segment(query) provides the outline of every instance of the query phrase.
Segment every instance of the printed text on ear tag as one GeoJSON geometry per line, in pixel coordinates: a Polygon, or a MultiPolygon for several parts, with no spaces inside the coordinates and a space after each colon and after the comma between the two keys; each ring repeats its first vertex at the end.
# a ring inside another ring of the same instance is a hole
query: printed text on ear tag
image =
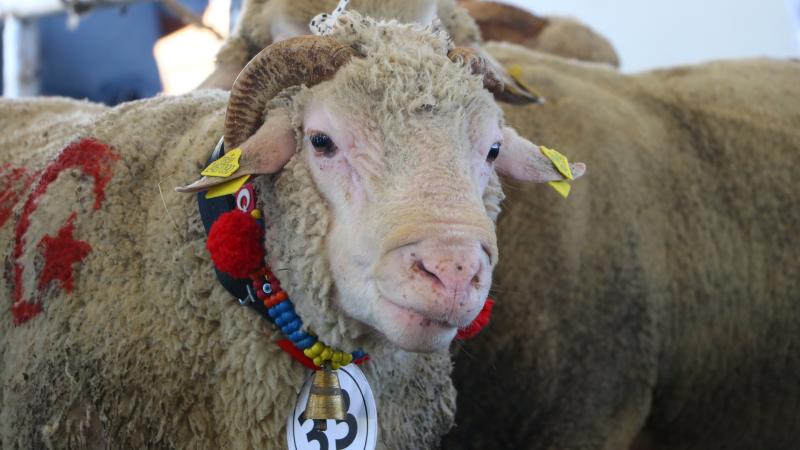
{"type": "Polygon", "coordinates": [[[210,188],[205,195],[205,199],[210,199],[233,194],[239,191],[246,181],[249,179],[250,175],[244,175],[244,176],[236,178],[232,180],[210,188]]]}
{"type": "Polygon", "coordinates": [[[574,178],[569,165],[568,159],[562,154],[556,150],[550,149],[544,146],[539,146],[542,152],[553,164],[560,173],[569,180],[573,180],[574,178]]]}
{"type": "Polygon", "coordinates": [[[230,176],[238,170],[239,166],[239,161],[242,151],[239,147],[228,152],[223,156],[211,164],[202,171],[200,175],[214,177],[222,177],[222,178],[230,176]]]}
{"type": "Polygon", "coordinates": [[[561,195],[565,198],[567,198],[570,192],[571,188],[567,181],[552,181],[547,183],[552,187],[561,195]]]}

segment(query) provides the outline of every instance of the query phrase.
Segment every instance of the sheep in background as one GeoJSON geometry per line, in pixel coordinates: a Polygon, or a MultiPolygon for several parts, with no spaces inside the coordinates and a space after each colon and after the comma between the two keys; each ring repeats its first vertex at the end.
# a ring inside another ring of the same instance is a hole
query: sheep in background
{"type": "MultiPolygon", "coordinates": [[[[230,89],[238,73],[253,56],[268,45],[292,37],[309,34],[309,22],[320,13],[333,11],[337,6],[339,0],[245,0],[234,31],[217,54],[217,69],[201,84],[200,88],[215,88],[230,89]]],[[[348,9],[357,11],[366,16],[388,20],[393,19],[403,23],[414,23],[430,25],[437,16],[437,0],[408,0],[396,1],[374,0],[353,0],[348,4],[348,9]]],[[[465,45],[476,40],[479,36],[479,32],[474,22],[468,21],[458,26],[463,36],[456,39],[457,45],[465,45]]],[[[442,0],[442,2],[452,2],[455,9],[454,0],[442,0]]]]}
{"type": "Polygon", "coordinates": [[[620,62],[615,49],[609,41],[584,24],[576,20],[564,17],[539,17],[521,8],[498,2],[470,0],[459,0],[458,5],[467,10],[480,28],[480,34],[484,41],[498,41],[518,44],[534,50],[569,58],[592,62],[605,63],[619,68],[620,62]]]}
{"type": "MultiPolygon", "coordinates": [[[[471,321],[483,305],[497,258],[494,224],[502,194],[494,167],[533,182],[563,179],[535,146],[503,128],[502,112],[482,85],[497,89],[496,80],[469,50],[451,48],[447,36],[414,26],[378,23],[351,13],[343,15],[331,36],[291,38],[266,49],[244,71],[231,94],[211,90],[134,102],[113,108],[57,99],[3,101],[0,110],[0,142],[7,151],[3,153],[1,253],[8,269],[1,281],[0,362],[0,447],[5,448],[281,448],[286,441],[286,421],[305,370],[272,342],[282,335],[251,310],[238,305],[215,279],[193,196],[175,194],[168,188],[196,178],[222,130],[226,103],[225,142],[243,149],[241,168],[262,176],[254,180],[267,223],[265,247],[306,326],[328,344],[347,349],[365,348],[372,358],[363,368],[377,397],[381,448],[431,448],[451,426],[455,404],[447,347],[459,327],[471,321]]],[[[572,165],[574,176],[583,174],[584,165],[572,165]]]]}
{"type": "Polygon", "coordinates": [[[503,64],[523,62],[523,81],[539,87],[548,103],[534,107],[504,109],[507,121],[523,134],[554,145],[587,164],[592,170],[566,202],[535,187],[509,187],[498,224],[501,261],[495,271],[494,318],[479,340],[467,343],[456,359],[454,378],[458,394],[456,426],[446,448],[581,449],[700,449],[709,450],[796,449],[800,439],[797,410],[800,394],[796,375],[800,369],[800,240],[800,206],[797,186],[800,170],[800,63],[769,60],[719,62],[626,76],[609,69],[536,54],[514,45],[489,44],[486,49],[503,64]]]}
{"type": "MultiPolygon", "coordinates": [[[[246,0],[234,31],[217,54],[216,69],[199,87],[229,89],[242,67],[259,51],[271,43],[291,37],[308,34],[310,21],[322,11],[333,11],[337,6],[338,0],[246,0]]],[[[469,13],[474,11],[484,27],[485,23],[496,23],[501,17],[536,18],[523,10],[509,10],[506,5],[478,2],[477,6],[468,2],[462,7],[452,0],[352,0],[347,7],[368,16],[407,23],[432,24],[436,18],[449,34],[456,45],[473,48],[479,51],[483,41],[479,27],[469,13]]],[[[616,54],[608,41],[582,25],[570,19],[547,19],[543,30],[535,29],[536,35],[526,35],[525,44],[535,49],[593,61],[602,61],[618,65],[616,54]]],[[[483,57],[489,60],[507,87],[500,100],[513,103],[523,103],[539,101],[536,95],[520,84],[487,54],[482,52],[483,57]]]]}

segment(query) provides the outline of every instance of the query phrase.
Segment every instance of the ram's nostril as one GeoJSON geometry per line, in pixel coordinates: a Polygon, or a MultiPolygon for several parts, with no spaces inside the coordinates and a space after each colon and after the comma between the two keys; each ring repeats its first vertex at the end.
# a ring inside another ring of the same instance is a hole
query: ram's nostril
{"type": "Polygon", "coordinates": [[[472,286],[476,289],[479,289],[480,287],[480,277],[477,275],[476,275],[472,278],[471,282],[472,286]]]}
{"type": "Polygon", "coordinates": [[[439,283],[443,285],[442,281],[437,274],[427,269],[424,264],[423,260],[417,260],[412,267],[412,270],[416,271],[429,277],[439,283]]]}

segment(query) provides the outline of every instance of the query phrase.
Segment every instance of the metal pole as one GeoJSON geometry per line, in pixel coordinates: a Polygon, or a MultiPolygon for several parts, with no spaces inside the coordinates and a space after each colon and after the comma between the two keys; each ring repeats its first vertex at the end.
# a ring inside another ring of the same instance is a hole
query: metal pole
{"type": "Polygon", "coordinates": [[[35,21],[22,19],[12,16],[7,16],[4,21],[3,38],[3,95],[12,98],[37,95],[40,89],[38,77],[39,72],[38,31],[35,21]]]}

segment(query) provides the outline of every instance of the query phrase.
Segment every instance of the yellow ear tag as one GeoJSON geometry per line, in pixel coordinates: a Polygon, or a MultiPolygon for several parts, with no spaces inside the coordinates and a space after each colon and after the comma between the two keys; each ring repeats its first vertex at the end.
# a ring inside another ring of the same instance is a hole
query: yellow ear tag
{"type": "Polygon", "coordinates": [[[244,176],[236,178],[232,180],[213,187],[209,189],[205,195],[205,199],[210,199],[236,193],[250,177],[250,175],[244,175],[244,176]]]}
{"type": "Polygon", "coordinates": [[[539,146],[542,152],[553,164],[558,171],[565,177],[570,180],[573,180],[574,178],[569,165],[568,159],[562,154],[556,150],[550,149],[544,146],[539,146]]]}
{"type": "Polygon", "coordinates": [[[239,162],[242,152],[241,148],[235,148],[217,160],[212,163],[201,172],[201,175],[213,177],[227,177],[236,172],[239,168],[239,162]]]}
{"type": "Polygon", "coordinates": [[[561,195],[566,199],[570,193],[571,187],[567,181],[552,181],[547,183],[553,188],[561,195]]]}

